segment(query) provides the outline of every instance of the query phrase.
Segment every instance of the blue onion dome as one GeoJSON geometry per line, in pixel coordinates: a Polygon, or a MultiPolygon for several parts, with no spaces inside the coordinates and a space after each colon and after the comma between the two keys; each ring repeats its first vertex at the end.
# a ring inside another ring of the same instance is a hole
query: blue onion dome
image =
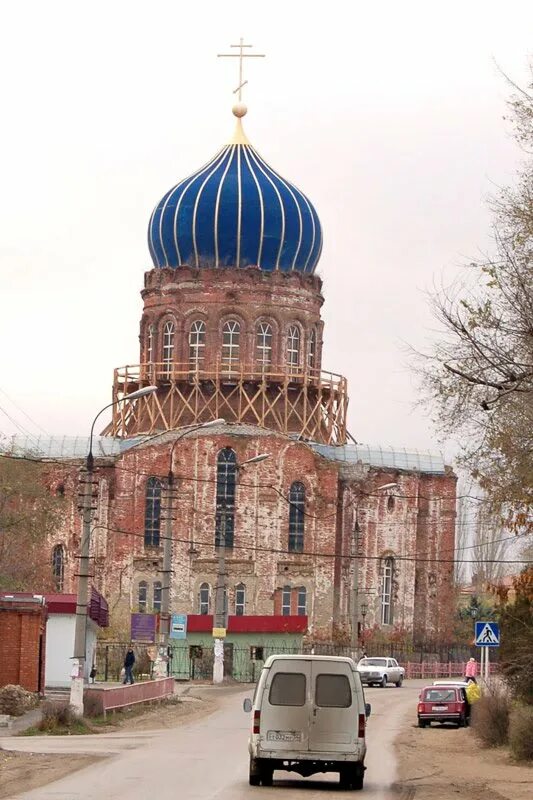
{"type": "Polygon", "coordinates": [[[244,104],[239,104],[232,110],[238,118],[234,138],[205,165],[168,191],[153,211],[148,227],[148,240],[151,257],[156,268],[188,266],[203,268],[247,267],[254,266],[266,271],[313,273],[320,257],[322,246],[322,231],[318,216],[312,204],[302,192],[272,169],[251,145],[244,133],[240,118],[247,112],[244,104]]]}

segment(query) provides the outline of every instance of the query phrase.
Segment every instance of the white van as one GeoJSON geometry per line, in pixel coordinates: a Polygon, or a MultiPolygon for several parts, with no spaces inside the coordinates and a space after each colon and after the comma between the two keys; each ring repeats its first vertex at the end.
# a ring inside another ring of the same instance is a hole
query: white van
{"type": "Polygon", "coordinates": [[[363,789],[366,748],[365,734],[366,720],[370,713],[370,705],[365,705],[361,681],[354,662],[351,658],[307,655],[275,655],[268,658],[261,672],[252,701],[244,700],[244,711],[253,711],[252,727],[249,741],[250,764],[249,781],[251,785],[272,785],[274,769],[291,771],[307,776],[319,772],[339,772],[341,785],[345,788],[363,789]]]}

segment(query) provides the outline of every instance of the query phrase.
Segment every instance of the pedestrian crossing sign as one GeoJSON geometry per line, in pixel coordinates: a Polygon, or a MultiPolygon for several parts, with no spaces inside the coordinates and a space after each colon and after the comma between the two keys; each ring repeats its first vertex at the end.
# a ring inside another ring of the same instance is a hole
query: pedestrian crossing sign
{"type": "Polygon", "coordinates": [[[476,621],[475,626],[475,645],[482,647],[498,647],[500,643],[500,636],[499,623],[490,621],[476,621]]]}

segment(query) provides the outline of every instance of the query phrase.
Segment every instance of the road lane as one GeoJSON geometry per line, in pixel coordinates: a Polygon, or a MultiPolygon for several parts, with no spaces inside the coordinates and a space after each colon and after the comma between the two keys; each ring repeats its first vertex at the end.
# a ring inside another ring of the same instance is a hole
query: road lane
{"type": "MultiPolygon", "coordinates": [[[[309,800],[347,794],[339,789],[337,774],[320,775],[305,779],[295,773],[275,772],[273,789],[249,786],[247,744],[250,717],[242,711],[242,700],[252,692],[224,693],[218,710],[211,715],[169,730],[150,732],[105,734],[86,737],[37,737],[0,740],[0,746],[33,752],[112,753],[110,757],[51,784],[17,796],[14,800],[146,800],[152,797],[162,800],[252,800],[273,791],[278,800],[309,800]]],[[[366,700],[372,704],[372,713],[368,726],[368,751],[364,793],[355,795],[372,800],[398,800],[398,794],[389,789],[395,777],[393,741],[408,714],[414,718],[420,682],[406,682],[402,688],[366,689],[366,700]]]]}

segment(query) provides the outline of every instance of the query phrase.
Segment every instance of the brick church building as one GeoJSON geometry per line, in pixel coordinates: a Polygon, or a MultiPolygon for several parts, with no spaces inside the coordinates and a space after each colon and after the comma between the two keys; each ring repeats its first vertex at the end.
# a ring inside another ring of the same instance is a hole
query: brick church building
{"type": "MultiPolygon", "coordinates": [[[[356,444],[347,431],[348,388],[346,380],[323,365],[322,281],[315,273],[322,249],[322,227],[310,199],[268,165],[246,138],[241,119],[247,109],[239,103],[234,136],[209,162],[167,191],[149,220],[148,241],[153,266],[143,277],[139,364],[114,369],[112,423],[94,441],[97,480],[91,548],[94,582],[114,610],[159,611],[163,583],[163,539],[169,515],[173,542],[170,581],[171,611],[179,613],[213,614],[220,548],[225,552],[226,606],[230,615],[307,615],[310,641],[347,643],[364,626],[405,630],[420,641],[447,635],[451,619],[456,477],[438,455],[356,444]],[[158,387],[152,394],[130,401],[126,396],[144,386],[158,387]],[[166,494],[169,469],[174,475],[172,494],[166,494]],[[260,454],[269,458],[245,465],[260,454]]],[[[79,467],[88,451],[88,439],[59,437],[38,441],[37,452],[52,468],[50,488],[64,503],[63,525],[51,539],[48,553],[58,588],[75,591],[81,524],[78,508],[79,467]]],[[[26,442],[15,436],[10,447],[15,455],[23,454],[26,442]]]]}

